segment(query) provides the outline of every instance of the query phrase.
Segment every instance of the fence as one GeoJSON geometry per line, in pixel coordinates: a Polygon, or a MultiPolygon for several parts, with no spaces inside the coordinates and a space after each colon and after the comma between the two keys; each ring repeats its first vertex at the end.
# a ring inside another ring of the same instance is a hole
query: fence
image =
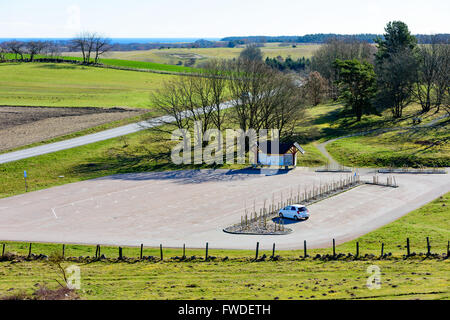
{"type": "MultiPolygon", "coordinates": [[[[359,241],[355,243],[355,254],[349,253],[345,254],[337,252],[336,243],[336,238],[331,241],[332,245],[330,254],[316,254],[312,259],[323,259],[330,260],[349,259],[353,260],[362,259],[386,259],[394,256],[390,253],[385,253],[386,247],[384,243],[380,243],[380,255],[368,254],[362,255],[359,241]]],[[[425,256],[425,258],[441,258],[448,259],[450,255],[450,241],[447,241],[447,252],[442,254],[436,253],[432,253],[430,237],[426,237],[426,253],[419,253],[411,252],[410,238],[406,238],[405,254],[401,256],[404,260],[415,256],[425,256]]],[[[162,243],[159,247],[159,257],[151,256],[144,256],[144,244],[140,244],[140,257],[132,258],[128,258],[124,256],[122,247],[117,247],[118,251],[117,258],[109,258],[115,261],[141,261],[146,260],[156,262],[160,262],[164,261],[164,252],[162,243]]],[[[36,255],[32,253],[32,243],[29,243],[28,256],[13,255],[6,252],[6,243],[2,244],[2,253],[0,261],[9,261],[15,258],[22,258],[28,260],[45,260],[49,257],[42,254],[36,255]]],[[[86,257],[65,257],[67,246],[66,244],[62,244],[60,257],[64,260],[86,262],[86,260],[95,261],[107,260],[106,256],[101,254],[101,245],[95,246],[95,254],[92,258],[86,257]]],[[[198,260],[208,261],[217,259],[218,258],[210,255],[209,247],[209,243],[206,242],[204,258],[194,256],[189,259],[186,255],[186,245],[183,243],[182,256],[171,257],[169,260],[187,261],[198,260]]],[[[252,261],[264,261],[267,257],[266,255],[260,256],[260,243],[257,241],[254,258],[250,257],[252,261]]],[[[276,251],[276,244],[273,242],[272,250],[272,254],[268,259],[277,261],[281,259],[281,255],[275,255],[276,251]]],[[[303,255],[298,258],[305,259],[312,257],[308,254],[307,241],[303,241],[303,255]]],[[[228,256],[221,259],[225,261],[229,260],[228,256]]]]}
{"type": "Polygon", "coordinates": [[[286,201],[282,199],[282,194],[280,201],[275,201],[272,195],[272,203],[267,206],[265,200],[263,207],[257,211],[256,206],[254,201],[253,210],[249,212],[245,207],[245,213],[241,218],[240,222],[222,230],[227,233],[237,234],[270,235],[279,235],[291,233],[292,230],[284,226],[284,220],[273,221],[273,218],[277,217],[280,210],[286,206],[296,204],[309,205],[328,198],[363,184],[379,185],[389,187],[398,188],[397,180],[392,176],[386,177],[386,183],[380,181],[380,176],[374,176],[371,182],[367,181],[362,181],[359,175],[349,176],[338,180],[325,183],[320,183],[318,186],[314,185],[308,189],[306,188],[302,191],[299,186],[297,193],[293,195],[292,188],[286,201]]]}

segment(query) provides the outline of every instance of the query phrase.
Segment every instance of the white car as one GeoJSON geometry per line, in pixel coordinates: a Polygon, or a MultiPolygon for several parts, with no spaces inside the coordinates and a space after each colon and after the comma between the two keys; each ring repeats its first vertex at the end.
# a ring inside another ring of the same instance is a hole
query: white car
{"type": "Polygon", "coordinates": [[[279,211],[279,217],[282,218],[291,218],[297,220],[304,219],[302,220],[306,220],[310,217],[309,210],[305,207],[307,206],[295,204],[294,205],[290,205],[285,207],[279,211]]]}

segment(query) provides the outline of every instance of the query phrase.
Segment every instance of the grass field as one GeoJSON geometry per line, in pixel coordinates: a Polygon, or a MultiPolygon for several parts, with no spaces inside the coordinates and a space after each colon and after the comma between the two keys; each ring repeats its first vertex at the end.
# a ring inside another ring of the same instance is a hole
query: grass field
{"type": "MultiPolygon", "coordinates": [[[[195,255],[198,259],[188,262],[177,262],[169,258],[182,255],[181,249],[164,249],[165,260],[161,262],[125,262],[119,263],[108,260],[86,263],[76,263],[81,269],[81,289],[79,293],[83,299],[448,299],[450,295],[449,277],[450,265],[448,260],[419,257],[403,259],[405,236],[411,237],[412,251],[425,253],[425,235],[431,238],[432,252],[444,253],[450,232],[450,221],[449,217],[450,193],[386,226],[355,240],[337,247],[337,253],[354,252],[355,241],[360,242],[361,254],[372,253],[378,256],[381,242],[385,242],[385,252],[391,252],[394,257],[387,259],[367,259],[347,261],[339,260],[326,261],[300,258],[304,251],[276,251],[281,258],[277,261],[251,262],[255,252],[236,250],[216,250],[210,247],[210,255],[218,258],[212,261],[205,262],[198,258],[204,257],[204,250],[187,249],[187,257],[195,255]],[[365,286],[368,277],[367,268],[375,265],[381,269],[381,288],[370,290],[365,286]],[[226,256],[230,259],[222,261],[226,256]]],[[[48,264],[41,261],[26,261],[17,263],[0,262],[0,296],[23,292],[31,293],[38,282],[52,288],[57,288],[56,280],[58,273],[48,264]]],[[[95,246],[67,245],[66,256],[94,256],[95,246]]],[[[61,251],[61,245],[51,244],[33,244],[33,252],[49,255],[61,251]]],[[[7,242],[7,251],[24,255],[28,254],[28,244],[7,242]]],[[[117,247],[102,247],[102,253],[109,258],[117,258],[117,247]]],[[[139,257],[139,248],[124,248],[124,256],[139,257]]],[[[159,258],[159,248],[145,248],[144,256],[152,255],[159,258]]],[[[331,249],[315,249],[308,252],[311,256],[331,253],[331,249]]],[[[270,251],[264,251],[259,254],[271,255],[270,251]]],[[[65,262],[66,266],[73,263],[65,262]]]]}
{"type": "MultiPolygon", "coordinates": [[[[129,60],[117,59],[110,59],[106,58],[100,60],[100,63],[109,66],[121,67],[139,69],[145,69],[158,72],[184,73],[196,72],[200,70],[188,67],[173,65],[157,63],[142,61],[129,60]]],[[[72,53],[65,56],[54,57],[58,59],[71,60],[82,62],[81,53],[72,53]]],[[[14,54],[6,54],[5,58],[9,60],[17,59],[14,54]]],[[[42,55],[36,55],[34,59],[44,59],[49,57],[42,55]]],[[[24,57],[25,59],[29,59],[29,55],[25,54],[24,57]]],[[[95,62],[92,58],[92,62],[95,62]]]]}
{"type": "MultiPolygon", "coordinates": [[[[175,67],[175,71],[183,66],[168,66],[175,65],[180,61],[183,63],[191,58],[196,59],[196,64],[206,61],[213,58],[226,59],[230,59],[237,58],[244,47],[238,47],[234,48],[183,48],[161,49],[130,51],[116,51],[105,54],[105,58],[100,61],[105,64],[117,63],[112,59],[128,60],[168,65],[164,68],[175,67]]],[[[321,45],[313,44],[297,45],[296,48],[289,46],[285,47],[275,43],[267,45],[261,48],[264,58],[267,57],[273,58],[279,56],[286,58],[289,56],[294,59],[303,58],[301,57],[309,58],[313,55],[314,51],[318,49],[321,45]]],[[[68,56],[80,56],[78,52],[65,53],[68,56]]]]}
{"type": "Polygon", "coordinates": [[[0,105],[39,106],[52,106],[85,107],[90,106],[101,107],[124,106],[138,108],[151,108],[150,94],[161,87],[164,82],[174,76],[99,68],[65,64],[37,63],[1,63],[0,68],[0,105]]]}
{"type": "Polygon", "coordinates": [[[450,167],[450,135],[449,124],[433,128],[423,128],[419,130],[410,129],[391,132],[381,134],[347,138],[336,141],[327,146],[327,149],[336,160],[344,165],[364,167],[387,167],[391,166],[396,167],[418,167],[422,166],[429,167],[450,167]]]}

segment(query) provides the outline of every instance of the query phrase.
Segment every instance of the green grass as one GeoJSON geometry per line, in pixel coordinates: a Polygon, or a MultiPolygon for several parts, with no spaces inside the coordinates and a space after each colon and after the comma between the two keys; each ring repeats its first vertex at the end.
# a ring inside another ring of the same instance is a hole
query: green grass
{"type": "Polygon", "coordinates": [[[151,108],[150,94],[157,89],[162,87],[163,83],[174,76],[165,75],[108,69],[66,64],[38,63],[1,63],[0,68],[0,105],[37,106],[52,106],[85,107],[89,106],[100,107],[125,106],[139,108],[151,108]]]}
{"type": "MultiPolygon", "coordinates": [[[[161,262],[118,263],[109,261],[89,263],[74,263],[80,266],[82,287],[79,293],[85,299],[294,299],[450,299],[449,275],[450,267],[448,260],[416,258],[402,259],[406,234],[411,238],[412,251],[425,252],[424,241],[425,235],[431,238],[432,252],[446,252],[446,241],[450,234],[450,221],[449,217],[450,193],[407,215],[392,223],[353,241],[337,246],[337,252],[354,252],[355,241],[360,242],[361,254],[379,253],[380,242],[385,242],[385,252],[392,252],[394,257],[387,260],[325,261],[299,258],[303,250],[276,251],[282,257],[280,261],[251,262],[255,252],[247,250],[217,250],[210,247],[210,255],[218,257],[216,261],[205,262],[200,260],[188,262],[175,262],[169,258],[182,255],[181,249],[164,249],[165,260],[161,262]],[[381,272],[381,289],[369,290],[366,286],[368,266],[377,265],[381,272]],[[225,256],[229,257],[229,261],[221,261],[225,256]]],[[[30,261],[16,263],[0,262],[0,295],[10,295],[21,291],[32,293],[35,283],[44,283],[55,289],[57,285],[54,280],[59,274],[45,262],[30,261]]],[[[66,245],[66,256],[94,256],[95,246],[66,245]]],[[[36,243],[31,247],[34,253],[50,254],[61,251],[61,245],[36,243]]],[[[28,254],[28,243],[7,242],[7,251],[24,255],[28,254]]],[[[117,257],[117,247],[102,247],[102,253],[109,257],[117,257]]],[[[139,257],[139,248],[124,248],[124,256],[139,257]]],[[[204,257],[204,250],[188,248],[186,254],[190,256],[204,257]]],[[[159,248],[144,248],[144,255],[159,256],[159,248]]],[[[331,253],[330,249],[309,250],[309,255],[331,253]]],[[[261,254],[271,255],[271,251],[262,251],[261,254]]],[[[73,263],[65,262],[66,266],[73,263]]]]}
{"type": "MultiPolygon", "coordinates": [[[[184,73],[197,72],[201,70],[197,69],[183,66],[170,65],[164,64],[151,62],[130,60],[116,59],[106,58],[104,59],[100,59],[99,62],[107,66],[123,67],[126,68],[141,69],[160,72],[180,73],[184,73]]],[[[54,58],[61,59],[71,61],[71,60],[75,61],[82,62],[83,60],[80,53],[74,53],[72,57],[72,55],[57,57],[54,58]]],[[[15,54],[6,54],[6,59],[11,60],[16,59],[15,54]]],[[[40,59],[51,58],[43,55],[36,55],[34,59],[40,59]]],[[[24,58],[29,60],[29,55],[25,53],[24,58]]],[[[90,60],[94,61],[93,59],[90,60]]]]}
{"type": "Polygon", "coordinates": [[[411,129],[390,132],[382,134],[373,134],[365,136],[347,138],[335,141],[328,145],[327,149],[332,156],[339,162],[345,165],[363,167],[401,167],[405,166],[410,167],[418,167],[422,166],[429,167],[450,167],[450,131],[448,125],[431,128],[411,129]]]}

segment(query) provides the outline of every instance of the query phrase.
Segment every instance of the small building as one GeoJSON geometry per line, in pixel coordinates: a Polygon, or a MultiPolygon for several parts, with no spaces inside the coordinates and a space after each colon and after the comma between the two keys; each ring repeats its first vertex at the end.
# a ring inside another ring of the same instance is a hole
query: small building
{"type": "Polygon", "coordinates": [[[280,143],[275,144],[270,141],[265,142],[267,143],[261,143],[257,145],[256,158],[257,165],[264,166],[285,166],[283,167],[293,166],[295,167],[297,163],[297,155],[299,151],[302,154],[306,153],[303,148],[296,142],[290,143],[280,143]]]}

